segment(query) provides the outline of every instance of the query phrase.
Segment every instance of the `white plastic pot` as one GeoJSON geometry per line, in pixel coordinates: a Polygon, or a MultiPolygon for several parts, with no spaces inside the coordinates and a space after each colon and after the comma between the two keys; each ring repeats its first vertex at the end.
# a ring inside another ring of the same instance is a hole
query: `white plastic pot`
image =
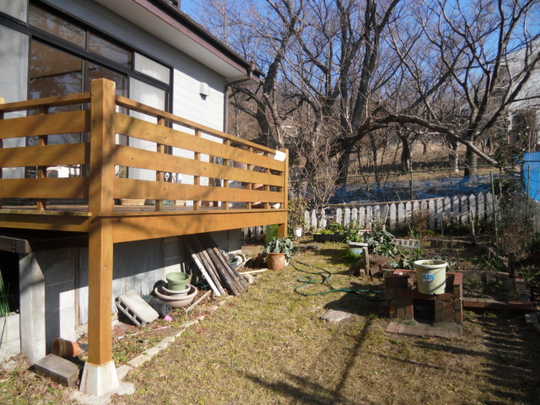
{"type": "Polygon", "coordinates": [[[439,295],[445,293],[446,281],[446,270],[448,263],[442,260],[419,260],[414,262],[414,266],[416,271],[416,280],[418,292],[429,295],[439,295]]]}

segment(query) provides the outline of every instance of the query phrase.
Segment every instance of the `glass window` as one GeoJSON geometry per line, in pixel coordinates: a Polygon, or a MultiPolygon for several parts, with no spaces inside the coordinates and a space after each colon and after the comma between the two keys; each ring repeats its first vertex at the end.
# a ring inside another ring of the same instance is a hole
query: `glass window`
{"type": "Polygon", "coordinates": [[[131,66],[132,58],[132,52],[131,52],[104,39],[92,33],[88,33],[88,40],[87,51],[97,54],[123,65],[127,67],[131,66]]]}
{"type": "Polygon", "coordinates": [[[169,84],[170,82],[170,69],[167,67],[144,56],[136,53],[134,55],[134,69],[138,71],[164,83],[169,84]]]}
{"type": "Polygon", "coordinates": [[[88,91],[90,88],[90,84],[92,80],[100,78],[105,78],[114,81],[116,84],[116,94],[122,96],[128,96],[128,83],[127,76],[124,75],[106,68],[100,65],[88,62],[87,65],[87,85],[88,91]]]}
{"type": "MultiPolygon", "coordinates": [[[[31,43],[29,77],[29,98],[32,99],[56,96],[63,96],[75,93],[81,93],[83,86],[83,61],[77,57],[65,52],[37,41],[33,40],[31,43]]],[[[49,144],[72,143],[80,143],[83,139],[81,133],[75,134],[50,135],[48,139],[49,144]]],[[[50,112],[78,109],[78,106],[51,107],[50,112]]],[[[37,144],[38,138],[30,136],[27,140],[27,145],[32,146],[37,144]]],[[[32,111],[32,113],[37,113],[37,111],[32,111]]],[[[32,173],[27,171],[27,175],[32,173]]]]}
{"type": "Polygon", "coordinates": [[[82,91],[82,60],[77,57],[34,40],[31,43],[29,77],[29,98],[33,99],[54,96],[62,96],[74,93],[78,93],[82,91]]]}
{"type": "Polygon", "coordinates": [[[74,25],[55,15],[51,14],[44,10],[34,5],[30,5],[28,15],[28,23],[47,32],[63,39],[71,42],[83,48],[85,47],[85,30],[82,29],[74,25]]]}

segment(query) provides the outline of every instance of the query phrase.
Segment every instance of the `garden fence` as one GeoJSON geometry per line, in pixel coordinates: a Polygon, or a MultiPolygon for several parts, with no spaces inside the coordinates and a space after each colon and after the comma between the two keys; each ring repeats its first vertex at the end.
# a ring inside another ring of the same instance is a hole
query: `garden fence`
{"type": "MultiPolygon", "coordinates": [[[[407,226],[423,217],[429,228],[435,230],[443,230],[449,226],[455,225],[470,226],[472,222],[476,225],[481,222],[492,222],[497,211],[497,201],[492,192],[415,200],[382,202],[336,204],[330,205],[320,210],[307,210],[304,214],[304,228],[306,232],[324,229],[331,223],[338,223],[346,226],[354,223],[363,228],[370,228],[376,224],[385,224],[389,230],[407,226]]],[[[244,236],[248,239],[262,239],[264,235],[264,227],[254,227],[244,229],[244,236]]]]}

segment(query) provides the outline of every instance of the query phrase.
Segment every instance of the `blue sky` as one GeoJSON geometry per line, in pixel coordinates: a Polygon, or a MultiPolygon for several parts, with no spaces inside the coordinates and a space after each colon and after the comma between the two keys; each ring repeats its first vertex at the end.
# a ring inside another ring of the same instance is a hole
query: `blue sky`
{"type": "Polygon", "coordinates": [[[197,14],[199,5],[206,2],[206,0],[182,0],[182,10],[188,14],[193,18],[197,20],[198,20],[198,18],[197,14]]]}

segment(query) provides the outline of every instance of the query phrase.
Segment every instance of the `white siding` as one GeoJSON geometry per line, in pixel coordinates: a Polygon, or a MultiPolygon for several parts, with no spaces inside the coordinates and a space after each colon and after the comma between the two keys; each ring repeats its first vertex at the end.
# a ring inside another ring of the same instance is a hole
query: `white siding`
{"type": "MultiPolygon", "coordinates": [[[[187,119],[217,130],[223,130],[224,116],[224,91],[225,83],[224,79],[206,69],[202,69],[193,63],[186,63],[179,69],[174,69],[173,109],[173,113],[187,119]],[[201,87],[201,83],[206,83],[208,88],[208,95],[203,97],[200,93],[201,87]]],[[[193,152],[177,148],[173,148],[173,154],[179,156],[190,158],[194,157],[193,152]]],[[[185,184],[193,184],[193,176],[185,175],[178,176],[179,181],[185,184]]],[[[174,128],[193,134],[193,131],[175,124],[174,128]]],[[[208,185],[208,178],[201,176],[200,185],[208,185]]],[[[202,136],[221,143],[220,139],[209,135],[202,136]]],[[[209,157],[206,155],[201,155],[201,160],[208,161],[209,157]]]]}
{"type": "Polygon", "coordinates": [[[224,108],[224,80],[219,77],[187,63],[187,66],[175,68],[174,73],[173,108],[173,113],[217,130],[223,130],[224,108]],[[204,98],[200,93],[201,83],[206,83],[208,86],[208,95],[204,98]]]}
{"type": "MultiPolygon", "coordinates": [[[[142,103],[161,110],[165,110],[165,91],[154,87],[138,80],[130,78],[130,97],[135,100],[142,103]]],[[[141,180],[156,181],[156,171],[136,168],[130,168],[128,177],[141,180]]],[[[129,138],[129,145],[138,148],[151,151],[157,151],[157,143],[141,139],[133,138],[129,138]]],[[[156,123],[158,119],[138,112],[132,112],[129,114],[139,119],[156,123]]]]}

